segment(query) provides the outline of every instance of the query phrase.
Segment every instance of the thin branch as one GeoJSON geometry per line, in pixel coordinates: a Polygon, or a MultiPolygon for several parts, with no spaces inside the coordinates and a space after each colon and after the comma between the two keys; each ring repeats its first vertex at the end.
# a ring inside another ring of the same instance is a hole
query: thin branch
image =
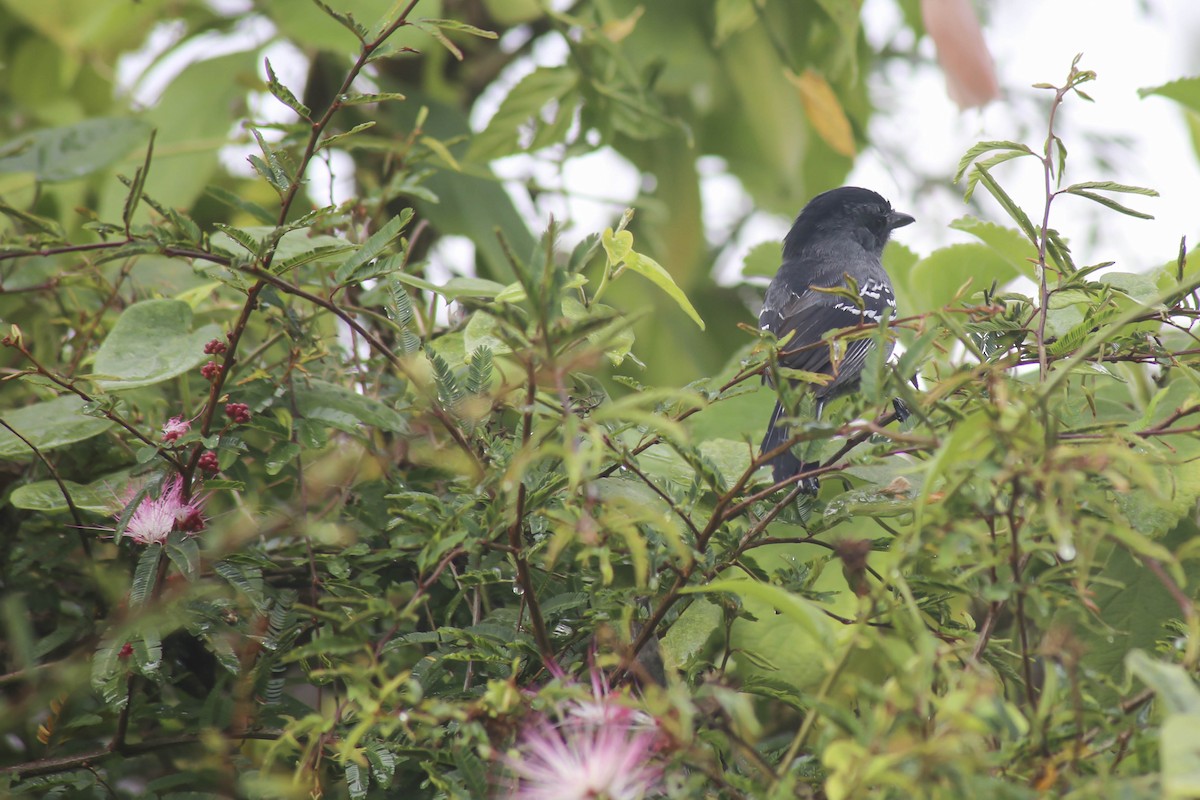
{"type": "MultiPolygon", "coordinates": [[[[18,350],[34,367],[37,373],[63,388],[73,393],[88,403],[95,402],[94,398],[76,385],[74,380],[68,381],[53,373],[40,363],[20,341],[15,341],[8,337],[4,337],[3,343],[18,350]]],[[[136,438],[148,446],[156,450],[156,454],[166,460],[179,470],[183,468],[181,462],[168,452],[162,448],[161,444],[150,439],[135,428],[123,418],[108,409],[100,408],[101,413],[108,419],[122,427],[136,438]]]]}
{"type": "MultiPolygon", "coordinates": [[[[555,662],[553,645],[550,640],[535,592],[528,561],[528,556],[522,540],[526,497],[526,486],[522,477],[518,487],[515,518],[508,531],[509,544],[516,567],[518,585],[522,592],[522,599],[529,611],[531,629],[545,664],[549,665],[555,662]]],[[[527,392],[522,425],[522,448],[528,447],[532,434],[532,423],[537,387],[536,371],[532,359],[527,364],[527,392]]]]}

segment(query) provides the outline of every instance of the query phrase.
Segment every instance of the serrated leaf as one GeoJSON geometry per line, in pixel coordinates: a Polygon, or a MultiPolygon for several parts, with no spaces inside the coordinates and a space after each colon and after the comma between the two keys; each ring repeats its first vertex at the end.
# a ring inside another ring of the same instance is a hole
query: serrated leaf
{"type": "Polygon", "coordinates": [[[270,476],[278,475],[289,462],[299,455],[301,448],[299,444],[288,441],[282,441],[275,444],[266,457],[264,466],[266,474],[270,476]]]}

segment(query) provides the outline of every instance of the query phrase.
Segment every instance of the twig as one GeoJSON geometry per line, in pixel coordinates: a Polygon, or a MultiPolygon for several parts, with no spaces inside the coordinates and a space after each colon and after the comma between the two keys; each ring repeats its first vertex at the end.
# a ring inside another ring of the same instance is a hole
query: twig
{"type": "MultiPolygon", "coordinates": [[[[61,387],[73,393],[88,403],[95,402],[91,395],[80,389],[73,380],[68,381],[53,373],[40,363],[21,342],[5,336],[3,343],[16,349],[31,363],[39,374],[61,387]]],[[[108,419],[117,424],[148,446],[155,449],[157,454],[178,469],[182,469],[183,464],[171,454],[162,448],[160,443],[155,442],[143,434],[118,415],[108,409],[100,408],[101,413],[108,419]]]]}
{"type": "MultiPolygon", "coordinates": [[[[518,487],[515,518],[508,531],[508,539],[517,572],[517,581],[522,593],[522,599],[529,611],[531,629],[545,664],[555,663],[554,652],[535,593],[526,550],[523,545],[522,537],[525,511],[526,487],[522,478],[518,487]]],[[[532,434],[532,420],[537,388],[537,380],[533,359],[527,361],[527,392],[522,425],[522,446],[527,448],[532,434]]]]}
{"type": "MultiPolygon", "coordinates": [[[[0,774],[7,775],[20,779],[64,771],[78,767],[83,767],[104,760],[115,752],[108,748],[100,748],[77,754],[43,759],[7,767],[0,767],[0,774]]],[[[210,732],[170,736],[133,743],[125,743],[119,753],[127,756],[143,754],[173,747],[199,743],[206,740],[210,732]]],[[[229,739],[277,740],[284,735],[283,731],[263,729],[229,732],[224,735],[229,739]]]]}
{"type": "MultiPolygon", "coordinates": [[[[81,515],[55,466],[36,446],[6,421],[0,418],[0,426],[2,426],[23,442],[44,465],[57,485],[67,505],[76,527],[80,529],[85,527],[81,515]]],[[[81,544],[90,560],[91,554],[90,542],[81,529],[81,544]]]]}

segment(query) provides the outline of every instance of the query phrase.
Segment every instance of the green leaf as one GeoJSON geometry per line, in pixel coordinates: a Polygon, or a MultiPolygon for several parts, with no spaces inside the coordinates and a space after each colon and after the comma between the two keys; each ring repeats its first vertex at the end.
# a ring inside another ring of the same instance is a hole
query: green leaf
{"type": "Polygon", "coordinates": [[[1117,183],[1109,181],[1093,181],[1089,182],[1082,182],[1070,185],[1062,191],[1071,192],[1078,189],[1112,191],[1122,193],[1129,193],[1152,197],[1158,197],[1159,193],[1155,190],[1148,188],[1117,183]]]}
{"type": "MultiPolygon", "coordinates": [[[[64,480],[63,484],[70,495],[73,503],[78,510],[102,514],[116,513],[120,505],[115,491],[127,481],[127,473],[119,472],[106,476],[86,485],[64,480]]],[[[57,482],[53,480],[42,480],[17,487],[9,497],[9,502],[16,508],[47,513],[59,513],[68,511],[69,507],[57,482]]]]}
{"type": "Polygon", "coordinates": [[[1161,96],[1175,101],[1191,111],[1200,113],[1200,77],[1188,77],[1169,82],[1160,86],[1143,88],[1138,89],[1138,95],[1142,98],[1154,95],[1161,96]]]}
{"type": "Polygon", "coordinates": [[[984,141],[976,144],[969,149],[960,160],[953,178],[954,183],[958,183],[970,165],[980,156],[986,153],[998,150],[1013,152],[1012,158],[1027,155],[1035,155],[1028,146],[1018,142],[1010,141],[984,141]]]}
{"type": "MultiPolygon", "coordinates": [[[[75,395],[64,395],[54,399],[11,410],[0,410],[0,418],[41,451],[48,451],[97,436],[109,429],[114,424],[109,419],[83,415],[84,401],[75,395]]],[[[27,460],[34,457],[28,446],[6,428],[0,427],[0,459],[13,460],[27,460]]]]}
{"type": "Polygon", "coordinates": [[[1078,185],[1062,190],[1066,193],[1085,198],[1123,214],[1141,219],[1154,219],[1153,215],[1147,214],[1128,207],[1109,198],[1080,188],[1078,185]]]}
{"type": "Polygon", "coordinates": [[[463,390],[453,370],[445,359],[432,349],[427,349],[427,356],[433,368],[439,395],[442,405],[448,408],[453,408],[461,402],[464,396],[463,390]]]}
{"type": "Polygon", "coordinates": [[[182,300],[144,300],[126,308],[96,353],[93,366],[99,377],[97,384],[107,391],[120,391],[156,384],[185,373],[210,357],[203,352],[206,342],[221,337],[221,329],[213,323],[191,331],[193,313],[190,305],[182,300]]]}
{"type": "Polygon", "coordinates": [[[301,448],[299,444],[288,441],[282,441],[275,444],[265,459],[265,471],[267,475],[273,476],[278,475],[289,462],[299,455],[301,448]]]}
{"type": "Polygon", "coordinates": [[[781,258],[781,244],[776,241],[766,241],[754,246],[745,257],[742,270],[743,277],[759,276],[773,278],[779,269],[781,258]]]}
{"type": "Polygon", "coordinates": [[[727,592],[767,604],[791,620],[799,624],[810,635],[825,648],[827,656],[834,648],[834,639],[829,620],[812,601],[791,593],[779,586],[748,579],[720,579],[703,586],[686,587],[680,591],[685,594],[700,593],[727,592]]]}
{"type": "Polygon", "coordinates": [[[128,604],[131,609],[137,609],[144,605],[150,597],[158,572],[158,568],[163,552],[163,546],[157,542],[146,545],[138,560],[131,583],[128,598],[128,604]]]}
{"type": "Polygon", "coordinates": [[[324,137],[320,141],[317,146],[317,151],[330,147],[341,141],[353,136],[360,132],[371,128],[376,125],[376,121],[368,121],[354,126],[350,130],[340,133],[324,137]]]}
{"type": "Polygon", "coordinates": [[[941,248],[916,263],[907,273],[894,276],[894,280],[904,286],[904,295],[914,306],[900,309],[901,314],[916,314],[939,309],[951,303],[966,284],[971,282],[964,299],[974,292],[989,288],[994,281],[1002,286],[1020,275],[1012,261],[993,248],[982,244],[964,243],[941,248]]]}
{"type": "Polygon", "coordinates": [[[141,120],[132,118],[101,117],[86,120],[72,125],[41,130],[22,137],[4,146],[0,153],[0,173],[33,172],[41,182],[61,182],[83,177],[110,165],[126,156],[145,139],[149,126],[141,120]]]}
{"type": "Polygon", "coordinates": [[[311,110],[306,106],[285,86],[279,81],[268,59],[264,59],[265,66],[268,77],[268,89],[272,95],[282,103],[294,111],[297,115],[306,120],[311,120],[311,110]]]}
{"type": "Polygon", "coordinates": [[[338,284],[345,284],[359,279],[358,273],[391,248],[413,217],[413,209],[405,208],[401,213],[390,220],[364,242],[356,253],[348,258],[336,271],[335,280],[338,284]]]}
{"type": "Polygon", "coordinates": [[[146,177],[149,173],[153,152],[155,131],[151,131],[150,139],[147,148],[143,165],[136,170],[135,175],[130,184],[130,192],[123,211],[123,223],[128,234],[133,217],[138,205],[142,198],[146,177]]]}
{"type": "Polygon", "coordinates": [[[347,791],[351,800],[366,800],[370,785],[370,774],[369,770],[353,761],[346,761],[345,772],[347,791]]]}
{"type": "Polygon", "coordinates": [[[668,294],[679,306],[698,326],[701,330],[705,330],[705,323],[682,290],[677,285],[668,271],[650,257],[632,251],[626,258],[624,263],[627,268],[645,277],[668,294]]]}
{"type": "Polygon", "coordinates": [[[276,217],[260,205],[251,201],[246,200],[235,194],[219,186],[211,185],[206,188],[206,192],[215,199],[231,208],[245,212],[266,225],[275,225],[276,217]]]}
{"type": "Polygon", "coordinates": [[[380,103],[391,101],[402,101],[406,99],[405,95],[395,92],[385,92],[381,93],[369,93],[348,95],[342,99],[342,106],[351,106],[380,103]]]}
{"type": "Polygon", "coordinates": [[[1037,249],[1029,239],[1022,235],[1020,231],[968,216],[964,216],[950,223],[950,227],[970,234],[978,239],[1010,263],[1016,272],[1032,279],[1036,274],[1037,249]]]}
{"type": "Polygon", "coordinates": [[[558,117],[565,116],[568,120],[573,116],[561,106],[568,105],[562,102],[578,86],[578,74],[572,69],[565,67],[539,68],[525,77],[511,89],[483,131],[473,137],[466,156],[469,161],[485,162],[522,152],[526,149],[522,144],[522,132],[532,125],[535,130],[534,142],[529,142],[531,150],[553,143],[545,135],[538,137],[537,132],[552,128],[558,117]],[[551,103],[558,103],[557,117],[548,122],[542,116],[551,103]]]}
{"type": "Polygon", "coordinates": [[[181,531],[172,531],[168,537],[165,547],[166,554],[188,581],[194,581],[199,573],[200,560],[199,545],[195,537],[181,531]]]}
{"type": "Polygon", "coordinates": [[[368,425],[394,432],[403,432],[407,430],[407,425],[403,417],[393,409],[381,402],[337,385],[313,379],[305,387],[297,389],[295,395],[297,409],[303,418],[320,422],[348,433],[361,435],[361,425],[368,425]]]}
{"type": "Polygon", "coordinates": [[[490,390],[493,368],[493,351],[486,346],[479,346],[472,351],[467,382],[467,392],[476,395],[484,395],[490,390]]]}
{"type": "Polygon", "coordinates": [[[468,277],[454,277],[441,286],[412,275],[396,272],[393,277],[398,281],[408,286],[438,294],[452,301],[465,297],[494,299],[506,288],[503,284],[482,278],[468,277]]]}
{"type": "Polygon", "coordinates": [[[757,19],[757,15],[753,0],[717,0],[715,8],[715,25],[714,42],[718,47],[731,36],[753,26],[757,19]]]}
{"type": "Polygon", "coordinates": [[[1153,659],[1143,651],[1135,649],[1128,652],[1125,658],[1126,668],[1156,693],[1167,714],[1200,714],[1200,688],[1187,670],[1177,664],[1167,663],[1153,659]]]}
{"type": "Polygon", "coordinates": [[[1162,765],[1162,781],[1165,798],[1169,800],[1185,800],[1200,796],[1200,713],[1172,714],[1163,722],[1160,734],[1160,754],[1162,765]]]}
{"type": "Polygon", "coordinates": [[[506,341],[496,332],[501,323],[490,314],[480,311],[471,315],[463,332],[463,344],[465,352],[473,353],[481,348],[487,348],[495,355],[503,355],[511,353],[512,349],[506,341]]]}
{"type": "Polygon", "coordinates": [[[671,663],[681,668],[685,668],[695,659],[703,653],[707,645],[716,635],[720,629],[723,621],[723,614],[720,606],[704,598],[696,598],[671,626],[659,642],[663,652],[669,655],[671,663]]]}
{"type": "Polygon", "coordinates": [[[1039,237],[1037,231],[1027,215],[1012,199],[990,173],[984,164],[976,164],[974,173],[1007,213],[1018,225],[1021,230],[1031,241],[1036,243],[1039,237]]]}
{"type": "Polygon", "coordinates": [[[31,231],[36,231],[60,241],[65,238],[65,232],[59,223],[55,220],[44,217],[27,212],[10,205],[0,199],[0,212],[14,220],[31,231]]]}
{"type": "Polygon", "coordinates": [[[485,30],[469,24],[455,20],[445,19],[430,19],[426,18],[418,20],[418,23],[436,27],[443,30],[451,30],[464,33],[481,38],[495,40],[499,36],[494,32],[485,30]]]}

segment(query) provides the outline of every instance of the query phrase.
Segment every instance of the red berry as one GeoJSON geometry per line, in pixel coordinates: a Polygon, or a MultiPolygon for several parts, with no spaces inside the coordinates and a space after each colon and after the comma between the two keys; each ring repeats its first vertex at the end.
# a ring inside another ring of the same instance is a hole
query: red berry
{"type": "Polygon", "coordinates": [[[123,659],[128,657],[133,654],[133,649],[131,643],[126,642],[122,647],[118,654],[118,657],[123,659]]]}
{"type": "Polygon", "coordinates": [[[213,381],[221,374],[221,366],[215,362],[210,361],[201,368],[201,374],[206,380],[213,381]]]}
{"type": "Polygon", "coordinates": [[[205,344],[204,351],[207,354],[219,354],[224,353],[227,349],[227,345],[223,342],[217,339],[214,339],[205,344]]]}
{"type": "Polygon", "coordinates": [[[250,421],[251,415],[248,405],[241,403],[230,403],[225,406],[225,414],[236,423],[244,424],[250,421]]]}
{"type": "Polygon", "coordinates": [[[205,451],[199,458],[197,464],[200,469],[207,473],[217,473],[219,470],[219,466],[217,454],[211,451],[205,451]]]}

